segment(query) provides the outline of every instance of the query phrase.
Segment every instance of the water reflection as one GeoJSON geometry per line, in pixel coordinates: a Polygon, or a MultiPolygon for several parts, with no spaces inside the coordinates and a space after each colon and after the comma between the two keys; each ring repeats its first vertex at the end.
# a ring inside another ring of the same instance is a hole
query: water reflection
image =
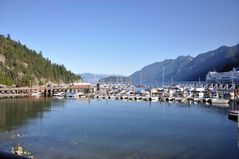
{"type": "Polygon", "coordinates": [[[52,107],[63,107],[64,105],[64,100],[62,101],[58,100],[53,103],[51,98],[23,98],[21,99],[1,99],[0,102],[0,131],[16,129],[16,128],[26,124],[29,120],[36,118],[42,118],[44,112],[52,111],[52,107]]]}

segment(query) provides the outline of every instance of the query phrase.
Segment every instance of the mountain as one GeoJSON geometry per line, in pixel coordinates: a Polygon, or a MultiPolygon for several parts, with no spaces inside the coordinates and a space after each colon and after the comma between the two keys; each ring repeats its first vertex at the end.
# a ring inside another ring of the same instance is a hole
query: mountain
{"type": "Polygon", "coordinates": [[[18,41],[18,42],[11,39],[9,34],[7,37],[0,35],[0,84],[9,85],[25,86],[46,84],[47,82],[60,83],[67,83],[81,80],[81,77],[76,75],[70,71],[67,70],[64,65],[61,65],[53,63],[48,59],[43,57],[41,50],[39,53],[34,50],[27,48],[27,46],[22,44],[18,41]]]}
{"type": "Polygon", "coordinates": [[[85,82],[96,83],[101,79],[110,76],[105,74],[100,74],[86,73],[81,73],[83,74],[79,74],[83,79],[85,82]]]}
{"type": "Polygon", "coordinates": [[[220,72],[232,70],[233,67],[238,67],[239,65],[239,44],[236,45],[231,47],[223,46],[219,47],[218,49],[201,54],[197,56],[179,72],[175,75],[178,78],[176,79],[181,81],[184,80],[194,81],[199,79],[205,80],[206,75],[209,71],[213,71],[214,70],[220,72]]]}
{"type": "Polygon", "coordinates": [[[163,71],[164,73],[164,80],[167,81],[171,80],[171,77],[182,69],[188,64],[192,61],[193,58],[190,56],[179,56],[178,58],[174,59],[167,59],[161,62],[156,62],[147,66],[143,67],[141,70],[134,73],[130,76],[130,78],[134,84],[142,84],[153,85],[162,84],[163,78],[163,71]]]}
{"type": "Polygon", "coordinates": [[[130,78],[134,84],[139,84],[141,83],[151,85],[157,85],[162,84],[163,80],[163,71],[164,73],[164,79],[165,83],[169,82],[173,79],[175,81],[196,81],[200,79],[205,81],[206,74],[210,71],[215,70],[221,72],[230,70],[234,67],[239,66],[239,44],[231,47],[226,46],[222,46],[215,50],[200,54],[194,58],[190,56],[180,56],[175,59],[169,59],[151,64],[144,67],[140,70],[130,75],[130,78]]]}
{"type": "Polygon", "coordinates": [[[131,81],[129,77],[121,76],[108,76],[110,77],[102,78],[100,81],[100,83],[104,83],[117,84],[127,84],[131,83],[131,81]]]}

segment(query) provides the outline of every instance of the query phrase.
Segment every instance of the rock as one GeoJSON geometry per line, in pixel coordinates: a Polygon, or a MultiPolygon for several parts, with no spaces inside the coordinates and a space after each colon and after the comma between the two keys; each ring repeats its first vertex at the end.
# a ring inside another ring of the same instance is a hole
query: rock
{"type": "Polygon", "coordinates": [[[31,153],[27,151],[24,147],[20,145],[16,145],[16,146],[11,148],[11,153],[21,156],[27,157],[32,159],[36,159],[35,158],[32,154],[31,156],[31,153]]]}
{"type": "Polygon", "coordinates": [[[0,54],[0,62],[4,64],[6,59],[4,55],[0,54]]]}

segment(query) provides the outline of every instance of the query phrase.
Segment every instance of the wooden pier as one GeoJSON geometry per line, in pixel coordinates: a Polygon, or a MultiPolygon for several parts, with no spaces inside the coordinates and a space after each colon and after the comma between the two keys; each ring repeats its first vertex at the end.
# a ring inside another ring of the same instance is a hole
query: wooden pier
{"type": "Polygon", "coordinates": [[[50,97],[54,94],[60,92],[78,92],[80,91],[86,93],[92,93],[94,88],[93,87],[89,88],[82,88],[64,87],[31,87],[33,88],[27,87],[13,87],[15,88],[9,87],[5,87],[7,88],[0,88],[0,99],[3,98],[12,98],[23,97],[27,97],[32,96],[33,93],[40,93],[45,97],[50,97]]]}

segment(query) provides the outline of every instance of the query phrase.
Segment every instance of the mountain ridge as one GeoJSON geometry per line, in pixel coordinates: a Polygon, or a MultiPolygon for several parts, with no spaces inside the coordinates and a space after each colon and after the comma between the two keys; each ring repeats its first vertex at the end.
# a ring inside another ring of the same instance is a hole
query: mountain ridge
{"type": "Polygon", "coordinates": [[[230,47],[224,45],[219,47],[216,49],[200,54],[195,57],[192,57],[189,55],[184,56],[182,55],[174,59],[166,59],[162,61],[153,63],[145,66],[142,69],[135,72],[129,76],[134,84],[140,84],[140,83],[153,85],[156,84],[162,84],[163,80],[163,67],[164,69],[164,79],[166,83],[172,80],[179,81],[196,81],[200,79],[204,80],[207,73],[212,70],[223,71],[228,71],[234,67],[239,66],[239,44],[235,45],[230,47]]]}

